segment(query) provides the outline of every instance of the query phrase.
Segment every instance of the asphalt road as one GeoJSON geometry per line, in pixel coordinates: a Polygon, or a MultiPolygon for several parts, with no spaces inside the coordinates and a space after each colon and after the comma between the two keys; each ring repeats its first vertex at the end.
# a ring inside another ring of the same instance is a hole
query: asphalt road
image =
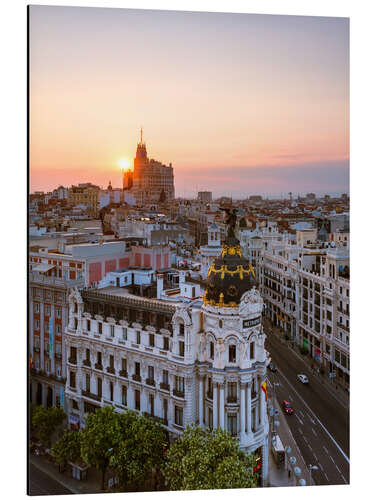
{"type": "Polygon", "coordinates": [[[72,494],[72,492],[66,488],[36,467],[33,464],[29,463],[29,468],[28,495],[63,495],[72,494]]]}
{"type": "Polygon", "coordinates": [[[287,417],[291,431],[305,461],[306,465],[316,465],[319,469],[311,471],[315,485],[349,484],[349,410],[331,395],[324,385],[316,378],[311,376],[304,362],[289,348],[278,340],[274,335],[270,334],[266,341],[266,347],[277,369],[277,373],[268,372],[270,391],[269,398],[273,398],[274,383],[279,384],[276,388],[276,397],[280,404],[285,399],[291,402],[294,409],[294,414],[287,417]],[[298,373],[304,373],[309,379],[309,384],[302,384],[297,378],[298,373]]]}

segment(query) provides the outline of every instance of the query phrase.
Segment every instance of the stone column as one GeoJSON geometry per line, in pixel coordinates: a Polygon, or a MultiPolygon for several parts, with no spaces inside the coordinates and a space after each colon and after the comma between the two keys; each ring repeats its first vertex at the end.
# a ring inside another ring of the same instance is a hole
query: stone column
{"type": "Polygon", "coordinates": [[[127,387],[127,407],[130,409],[135,409],[134,392],[134,390],[130,383],[127,387]]]}
{"type": "Polygon", "coordinates": [[[203,381],[203,377],[200,377],[199,380],[199,425],[202,426],[203,426],[203,408],[204,394],[203,381]]]}
{"type": "Polygon", "coordinates": [[[225,417],[224,410],[225,412],[224,405],[224,383],[220,384],[220,425],[221,429],[225,430],[225,417]]]}
{"type": "Polygon", "coordinates": [[[242,442],[245,438],[245,404],[246,406],[245,397],[245,391],[246,385],[242,383],[240,385],[240,426],[241,440],[242,442]]]}
{"type": "Polygon", "coordinates": [[[140,391],[140,410],[141,412],[148,411],[148,400],[146,392],[143,388],[140,391]]]}
{"type": "Polygon", "coordinates": [[[247,433],[249,437],[252,437],[253,433],[252,432],[252,405],[251,386],[251,380],[248,384],[247,389],[248,394],[247,403],[247,433]]]}
{"type": "Polygon", "coordinates": [[[214,429],[217,428],[218,424],[217,403],[218,403],[218,393],[217,384],[218,383],[214,382],[213,393],[213,427],[214,429]]]}

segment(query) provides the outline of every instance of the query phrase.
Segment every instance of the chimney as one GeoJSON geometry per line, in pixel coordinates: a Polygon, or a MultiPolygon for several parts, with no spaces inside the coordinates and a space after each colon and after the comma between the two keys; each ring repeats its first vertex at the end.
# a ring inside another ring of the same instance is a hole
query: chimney
{"type": "Polygon", "coordinates": [[[163,274],[157,274],[157,298],[160,299],[161,297],[161,292],[163,291],[164,285],[164,279],[163,274]]]}

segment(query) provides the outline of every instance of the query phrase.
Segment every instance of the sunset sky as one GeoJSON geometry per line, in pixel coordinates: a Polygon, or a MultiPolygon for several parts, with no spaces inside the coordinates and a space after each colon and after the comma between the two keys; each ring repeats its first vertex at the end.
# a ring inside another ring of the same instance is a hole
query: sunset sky
{"type": "Polygon", "coordinates": [[[67,186],[81,182],[92,182],[106,187],[110,179],[114,187],[121,187],[120,160],[127,157],[132,163],[142,125],[149,157],[174,166],[176,196],[194,196],[197,190],[211,190],[217,195],[245,196],[252,194],[347,192],[349,188],[349,19],[335,18],[155,11],[95,8],[30,6],[30,190],[50,190],[62,184],[67,186]]]}

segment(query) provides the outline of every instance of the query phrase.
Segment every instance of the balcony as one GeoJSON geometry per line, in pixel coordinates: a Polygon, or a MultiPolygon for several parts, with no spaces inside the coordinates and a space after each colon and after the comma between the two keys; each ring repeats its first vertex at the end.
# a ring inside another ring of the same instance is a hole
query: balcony
{"type": "Polygon", "coordinates": [[[176,389],[173,390],[173,395],[180,398],[184,398],[184,392],[182,391],[180,391],[176,389]]]}
{"type": "Polygon", "coordinates": [[[133,374],[132,377],[133,380],[138,382],[142,382],[140,381],[142,380],[140,375],[138,374],[133,374]]]}
{"type": "Polygon", "coordinates": [[[95,400],[100,402],[101,400],[101,396],[99,396],[90,392],[91,391],[86,391],[82,390],[82,396],[95,400]]]}
{"type": "Polygon", "coordinates": [[[62,354],[60,353],[55,353],[55,358],[61,360],[62,358],[62,354]]]}
{"type": "Polygon", "coordinates": [[[163,390],[168,391],[169,393],[170,389],[170,385],[166,383],[162,382],[160,384],[160,389],[163,390]]]}
{"type": "Polygon", "coordinates": [[[128,372],[125,370],[120,370],[119,375],[120,376],[126,378],[128,378],[128,372]]]}
{"type": "Polygon", "coordinates": [[[77,364],[77,358],[75,357],[69,357],[68,362],[71,364],[77,364]]]}
{"type": "Polygon", "coordinates": [[[40,350],[39,346],[34,346],[34,350],[35,352],[39,352],[40,350]]]}
{"type": "Polygon", "coordinates": [[[148,412],[143,412],[143,415],[153,419],[154,420],[158,423],[159,423],[163,425],[168,425],[168,420],[157,416],[155,415],[153,415],[148,412]]]}
{"type": "Polygon", "coordinates": [[[115,374],[115,371],[114,367],[109,366],[110,367],[107,367],[106,371],[108,372],[106,373],[115,374]]]}
{"type": "Polygon", "coordinates": [[[153,379],[147,378],[146,380],[146,384],[150,386],[155,386],[155,380],[153,379]]]}
{"type": "Polygon", "coordinates": [[[103,365],[100,363],[95,363],[95,369],[102,371],[103,369],[103,365]]]}
{"type": "Polygon", "coordinates": [[[86,359],[84,360],[83,361],[83,365],[87,367],[91,367],[91,361],[87,359],[86,359]]]}

